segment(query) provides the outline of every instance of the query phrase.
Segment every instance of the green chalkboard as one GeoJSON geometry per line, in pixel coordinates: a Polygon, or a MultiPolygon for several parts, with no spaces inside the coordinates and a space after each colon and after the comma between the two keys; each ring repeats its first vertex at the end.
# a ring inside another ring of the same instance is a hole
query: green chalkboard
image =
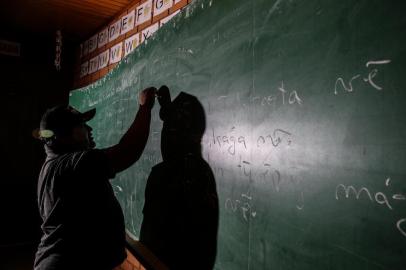
{"type": "MultiPolygon", "coordinates": [[[[406,2],[377,0],[215,0],[201,1],[197,0],[119,64],[117,68],[100,81],[71,93],[70,103],[82,111],[95,107],[99,111],[92,123],[98,147],[106,147],[116,143],[129,126],[137,109],[136,101],[138,91],[148,86],[168,85],[174,98],[181,90],[197,96],[205,107],[208,126],[203,141],[203,154],[215,173],[220,203],[220,220],[216,269],[228,270],[251,269],[406,269],[406,74],[406,2]]],[[[160,132],[162,124],[158,118],[158,105],[154,110],[152,129],[147,148],[139,162],[112,182],[125,214],[127,229],[137,237],[140,229],[145,183],[151,167],[160,161],[160,132]]]]}

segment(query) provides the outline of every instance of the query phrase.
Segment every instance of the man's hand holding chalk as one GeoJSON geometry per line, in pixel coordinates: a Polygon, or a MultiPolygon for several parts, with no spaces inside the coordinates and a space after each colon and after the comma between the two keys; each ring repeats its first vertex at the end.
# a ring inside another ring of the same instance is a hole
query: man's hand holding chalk
{"type": "Polygon", "coordinates": [[[140,92],[139,97],[139,104],[142,106],[146,105],[146,107],[150,109],[154,106],[155,99],[156,93],[159,91],[154,87],[149,87],[140,92]]]}

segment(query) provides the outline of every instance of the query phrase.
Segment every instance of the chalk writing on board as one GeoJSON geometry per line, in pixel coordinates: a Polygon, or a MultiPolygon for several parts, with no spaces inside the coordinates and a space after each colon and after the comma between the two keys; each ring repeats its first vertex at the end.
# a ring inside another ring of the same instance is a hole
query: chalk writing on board
{"type": "MultiPolygon", "coordinates": [[[[210,128],[203,138],[203,151],[207,161],[212,168],[215,177],[237,179],[240,181],[248,183],[260,183],[265,185],[267,192],[273,192],[278,193],[288,191],[292,194],[293,203],[292,206],[299,210],[303,210],[305,205],[305,198],[301,174],[296,171],[297,168],[291,167],[278,168],[275,158],[281,153],[286,153],[294,142],[294,136],[290,131],[280,128],[273,128],[257,130],[247,130],[246,128],[235,125],[228,127],[210,128]],[[252,160],[253,155],[256,157],[252,160]]],[[[225,206],[227,211],[233,213],[240,213],[244,219],[248,221],[249,213],[253,208],[252,203],[249,199],[256,195],[257,190],[251,190],[252,195],[235,198],[231,197],[226,199],[225,206]]],[[[254,211],[254,215],[257,215],[257,211],[254,211]]]]}
{"type": "MultiPolygon", "coordinates": [[[[250,218],[254,218],[257,216],[257,212],[254,207],[252,202],[253,198],[253,194],[246,192],[248,193],[242,193],[239,197],[235,198],[230,197],[225,200],[224,206],[226,211],[230,213],[235,213],[241,216],[246,222],[250,222],[250,218]]],[[[278,193],[281,189],[282,182],[286,182],[288,179],[281,178],[281,174],[279,170],[275,170],[271,177],[272,181],[271,184],[274,191],[278,193]]],[[[296,204],[295,206],[297,210],[304,210],[304,192],[295,188],[297,193],[296,198],[296,204]]],[[[288,182],[296,187],[300,184],[300,180],[296,177],[292,175],[285,176],[291,181],[288,182]]],[[[251,174],[251,172],[247,173],[244,168],[244,174],[247,175],[251,174]]],[[[249,162],[245,162],[245,164],[250,165],[249,162]]]]}
{"type": "MultiPolygon", "coordinates": [[[[350,198],[351,194],[355,197],[356,200],[359,200],[362,196],[368,199],[372,202],[376,201],[375,202],[381,205],[386,205],[387,209],[393,210],[393,208],[390,203],[387,196],[382,192],[377,192],[373,195],[369,190],[369,189],[365,187],[361,187],[360,189],[356,189],[354,186],[346,186],[342,184],[338,184],[336,188],[335,195],[336,200],[339,200],[340,196],[338,195],[343,195],[344,193],[346,199],[350,198]]],[[[395,194],[391,197],[395,200],[399,200],[406,197],[400,194],[395,194]]],[[[385,180],[385,186],[389,186],[390,181],[390,177],[385,180]]]]}
{"type": "Polygon", "coordinates": [[[400,232],[402,235],[406,237],[406,233],[405,229],[402,228],[401,225],[406,222],[406,218],[403,218],[399,220],[396,224],[397,228],[400,232]]]}
{"type": "Polygon", "coordinates": [[[376,192],[374,196],[372,196],[370,191],[365,187],[363,187],[357,190],[354,186],[346,186],[342,184],[339,184],[336,188],[336,192],[335,197],[337,201],[340,197],[339,194],[344,193],[346,198],[348,199],[352,193],[358,201],[360,199],[362,194],[365,194],[364,198],[367,198],[372,202],[376,201],[379,204],[384,204],[386,205],[388,209],[392,210],[393,209],[388,200],[385,194],[381,192],[376,192]]]}
{"type": "Polygon", "coordinates": [[[371,70],[369,70],[369,73],[364,76],[360,75],[362,74],[357,74],[351,77],[347,82],[341,77],[338,78],[335,83],[334,92],[335,95],[338,95],[339,91],[339,90],[343,90],[345,92],[350,93],[354,91],[353,81],[354,82],[358,80],[361,80],[361,78],[364,83],[367,83],[372,87],[377,90],[383,90],[383,87],[377,84],[377,83],[374,79],[378,74],[379,70],[376,66],[389,64],[392,60],[379,60],[377,61],[369,61],[365,64],[366,68],[375,67],[371,70]]]}
{"type": "Polygon", "coordinates": [[[251,136],[255,139],[248,139],[248,136],[244,134],[238,132],[235,126],[232,126],[231,128],[225,131],[219,131],[212,128],[209,136],[207,133],[205,136],[205,142],[210,148],[214,148],[218,150],[224,149],[228,155],[235,156],[240,153],[245,153],[249,150],[262,149],[266,149],[270,147],[275,148],[284,144],[289,147],[292,143],[292,133],[283,129],[277,128],[265,133],[251,136]]]}
{"type": "Polygon", "coordinates": [[[222,134],[220,135],[216,134],[214,129],[212,127],[212,136],[210,144],[210,147],[215,146],[219,147],[220,148],[225,147],[227,148],[227,152],[231,155],[235,155],[236,151],[236,145],[242,147],[242,149],[247,149],[247,145],[245,140],[245,136],[238,135],[234,135],[235,127],[233,126],[228,133],[229,134],[222,134]]]}
{"type": "Polygon", "coordinates": [[[252,205],[252,196],[247,193],[242,193],[238,199],[227,198],[225,201],[225,207],[226,211],[229,211],[235,213],[238,211],[241,211],[241,214],[244,220],[248,222],[251,217],[254,218],[256,217],[257,213],[252,205]]]}
{"type": "Polygon", "coordinates": [[[303,103],[298,94],[296,90],[294,90],[290,91],[289,95],[287,97],[286,94],[288,91],[285,89],[283,81],[282,80],[281,85],[278,89],[281,93],[282,97],[282,101],[283,105],[285,105],[287,100],[290,105],[291,105],[296,103],[300,105],[303,103]]]}
{"type": "Polygon", "coordinates": [[[113,185],[113,189],[116,195],[117,194],[120,192],[123,192],[123,190],[121,186],[117,185],[113,185]]]}
{"type": "MultiPolygon", "coordinates": [[[[253,181],[260,182],[269,187],[268,192],[273,192],[278,193],[284,190],[293,190],[293,194],[295,206],[298,210],[303,210],[305,205],[305,200],[303,188],[303,181],[300,174],[294,173],[295,168],[288,168],[289,173],[283,173],[280,169],[276,168],[267,163],[263,164],[263,166],[257,166],[249,160],[245,160],[240,158],[240,159],[237,165],[239,176],[243,179],[245,178],[251,182],[253,181]]],[[[227,177],[235,176],[235,172],[216,166],[218,167],[214,167],[214,172],[216,176],[227,177]],[[221,176],[217,174],[221,172],[221,176]],[[226,174],[230,172],[230,176],[226,174]]],[[[242,203],[240,202],[235,202],[233,200],[228,204],[242,203]]]]}
{"type": "Polygon", "coordinates": [[[239,160],[239,162],[237,166],[240,170],[240,176],[242,172],[242,175],[248,177],[248,180],[252,181],[253,177],[252,169],[251,165],[252,166],[251,162],[250,162],[246,160],[242,160],[240,155],[239,160]]]}
{"type": "MultiPolygon", "coordinates": [[[[373,87],[378,90],[382,90],[383,88],[377,85],[373,80],[373,79],[377,74],[379,69],[375,68],[368,74],[367,78],[364,78],[364,81],[367,82],[373,87]]],[[[381,60],[377,61],[370,61],[366,63],[366,64],[367,69],[370,65],[376,66],[374,65],[379,65],[388,64],[392,61],[389,60],[381,60]]]]}
{"type": "Polygon", "coordinates": [[[141,160],[146,161],[152,164],[157,164],[161,162],[162,161],[160,156],[158,156],[154,153],[144,153],[141,160]]]}
{"type": "Polygon", "coordinates": [[[207,113],[209,114],[213,112],[213,108],[220,108],[235,107],[236,106],[246,108],[250,106],[260,107],[266,107],[278,105],[286,106],[303,105],[303,100],[299,94],[299,90],[292,90],[286,88],[283,80],[280,85],[274,89],[269,89],[270,94],[260,95],[251,95],[247,97],[242,97],[240,93],[237,90],[236,94],[224,95],[219,96],[208,103],[208,109],[207,113]]]}
{"type": "MultiPolygon", "coordinates": [[[[406,195],[398,193],[388,197],[385,193],[380,191],[373,193],[366,187],[362,187],[358,189],[351,185],[347,186],[343,184],[336,185],[335,195],[335,199],[338,200],[341,198],[345,197],[345,199],[356,198],[354,199],[359,200],[363,198],[367,199],[373,203],[374,201],[380,205],[385,205],[389,210],[393,210],[393,207],[390,202],[389,198],[391,198],[395,201],[402,201],[406,200],[406,195]]],[[[399,220],[396,224],[397,229],[406,237],[406,232],[401,226],[406,220],[404,218],[399,220]]],[[[387,188],[390,184],[390,176],[385,181],[385,185],[387,188]]]]}
{"type": "Polygon", "coordinates": [[[269,134],[265,136],[259,136],[257,140],[257,147],[271,143],[274,147],[276,147],[281,143],[286,140],[287,145],[289,145],[292,143],[291,136],[292,135],[290,132],[280,129],[275,129],[272,134],[269,134]]]}

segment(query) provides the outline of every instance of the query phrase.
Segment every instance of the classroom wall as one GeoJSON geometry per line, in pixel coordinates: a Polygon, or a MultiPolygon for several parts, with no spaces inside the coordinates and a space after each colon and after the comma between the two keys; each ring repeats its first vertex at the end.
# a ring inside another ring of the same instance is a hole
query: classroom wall
{"type": "Polygon", "coordinates": [[[40,118],[47,108],[63,103],[67,103],[68,92],[72,88],[73,80],[73,69],[74,43],[64,38],[62,53],[62,69],[58,72],[54,66],[55,50],[55,36],[32,33],[3,24],[4,28],[0,29],[0,39],[20,44],[20,55],[18,56],[0,53],[0,72],[1,76],[0,107],[0,119],[1,123],[0,144],[1,161],[0,166],[1,173],[0,190],[0,211],[1,215],[0,234],[0,269],[32,269],[33,259],[40,237],[40,229],[41,221],[38,213],[36,192],[38,174],[45,157],[45,153],[41,143],[31,136],[33,129],[39,127],[40,118]]]}
{"type": "Polygon", "coordinates": [[[123,59],[125,55],[141,44],[179,12],[193,0],[136,0],[131,5],[118,15],[108,24],[104,26],[86,40],[85,39],[77,49],[76,66],[75,64],[74,88],[79,88],[90,84],[98,80],[103,77],[119,63],[118,58],[123,59]],[[131,14],[134,14],[134,27],[126,33],[126,30],[130,28],[131,14]],[[118,36],[114,38],[114,33],[120,29],[118,36]],[[161,10],[155,7],[157,7],[162,6],[161,10]],[[122,57],[117,57],[120,53],[122,57]],[[170,6],[169,9],[164,7],[170,6]],[[121,28],[125,28],[124,32],[121,28]],[[103,39],[107,36],[107,40],[103,39]],[[146,17],[147,20],[143,21],[146,17]]]}

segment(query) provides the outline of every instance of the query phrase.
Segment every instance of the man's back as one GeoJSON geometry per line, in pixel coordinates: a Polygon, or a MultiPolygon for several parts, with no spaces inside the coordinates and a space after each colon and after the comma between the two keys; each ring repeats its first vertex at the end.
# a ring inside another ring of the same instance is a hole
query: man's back
{"type": "Polygon", "coordinates": [[[125,249],[124,220],[120,206],[114,195],[109,179],[115,176],[103,151],[99,150],[88,150],[79,152],[72,152],[59,155],[49,154],[41,171],[38,182],[38,201],[40,213],[43,220],[42,229],[44,233],[36,256],[35,269],[43,269],[54,266],[58,269],[67,269],[71,267],[79,269],[87,264],[99,262],[103,269],[111,269],[125,258],[125,249]]]}
{"type": "Polygon", "coordinates": [[[124,220],[120,205],[116,199],[109,181],[115,174],[128,168],[140,158],[148,139],[151,117],[151,112],[155,99],[156,88],[150,86],[139,93],[139,105],[137,113],[133,122],[118,143],[102,150],[92,150],[96,145],[92,135],[92,127],[87,124],[96,114],[96,107],[82,113],[70,106],[60,105],[47,110],[41,118],[40,127],[33,131],[33,136],[43,142],[48,155],[39,177],[38,186],[38,205],[43,222],[42,226],[43,236],[36,255],[35,270],[96,269],[112,269],[122,263],[126,256],[125,249],[125,233],[124,220]]]}

